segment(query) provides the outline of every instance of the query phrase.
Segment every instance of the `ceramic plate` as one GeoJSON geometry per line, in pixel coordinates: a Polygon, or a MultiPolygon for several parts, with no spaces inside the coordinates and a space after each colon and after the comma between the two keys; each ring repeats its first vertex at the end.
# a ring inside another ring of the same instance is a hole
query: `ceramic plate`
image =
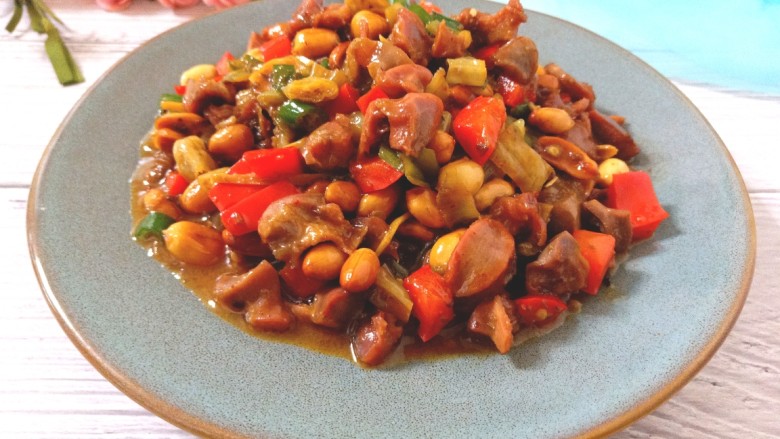
{"type": "MultiPolygon", "coordinates": [[[[166,420],[198,434],[211,436],[324,437],[486,437],[545,438],[603,434],[619,429],[656,407],[689,380],[711,357],[735,321],[745,299],[753,270],[755,239],[752,211],[740,176],[728,152],[706,121],[673,85],[628,52],[579,27],[545,15],[532,13],[520,32],[536,40],[543,62],[555,61],[579,79],[594,84],[599,109],[624,115],[643,153],[635,164],[651,173],[662,205],[672,214],[651,241],[637,245],[612,281],[620,293],[585,300],[584,311],[547,336],[524,344],[507,355],[469,356],[411,363],[385,370],[364,370],[346,360],[252,337],[214,315],[128,237],[131,226],[128,180],[137,162],[139,141],[151,127],[160,94],[177,82],[181,71],[194,64],[216,60],[226,50],[241,53],[250,31],[289,17],[297,2],[264,0],[194,21],[157,37],[119,63],[86,94],[56,133],[39,166],[29,200],[29,244],[41,286],[58,320],[80,350],[119,389],[166,420]]],[[[494,12],[500,5],[474,0],[448,2],[450,12],[471,6],[494,12]]]]}

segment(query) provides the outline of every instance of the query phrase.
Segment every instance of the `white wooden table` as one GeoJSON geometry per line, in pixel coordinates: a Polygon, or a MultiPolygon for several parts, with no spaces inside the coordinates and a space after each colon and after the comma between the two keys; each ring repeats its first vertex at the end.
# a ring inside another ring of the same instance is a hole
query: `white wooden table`
{"type": "MultiPolygon", "coordinates": [[[[114,388],[81,356],[61,330],[44,301],[31,266],[26,243],[25,214],[30,183],[39,158],[62,119],[93,82],[115,62],[148,39],[176,25],[211,11],[202,6],[175,13],[160,7],[157,3],[139,0],[128,11],[116,15],[97,9],[92,0],[47,0],[50,5],[72,30],[63,32],[87,80],[83,84],[62,88],[57,82],[43,50],[42,38],[31,32],[20,32],[28,27],[26,20],[12,36],[0,30],[0,204],[0,237],[0,298],[0,437],[27,438],[143,437],[148,438],[192,437],[150,413],[114,388]]],[[[730,150],[746,182],[755,213],[758,236],[758,258],[752,288],[739,321],[715,357],[687,386],[656,410],[615,437],[761,438],[780,437],[780,274],[780,180],[777,161],[780,157],[780,97],[727,91],[677,80],[676,84],[707,117],[730,150]]],[[[11,1],[0,3],[0,25],[9,19],[11,1]]]]}

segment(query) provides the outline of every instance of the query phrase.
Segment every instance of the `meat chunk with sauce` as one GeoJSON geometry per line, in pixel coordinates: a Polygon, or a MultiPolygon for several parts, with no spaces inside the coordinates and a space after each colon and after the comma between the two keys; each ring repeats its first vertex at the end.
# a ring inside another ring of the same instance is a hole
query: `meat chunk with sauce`
{"type": "Polygon", "coordinates": [[[573,232],[580,228],[581,218],[581,205],[586,197],[582,184],[575,180],[571,180],[559,177],[553,184],[545,188],[540,192],[539,197],[540,202],[552,205],[548,226],[548,230],[549,236],[553,236],[563,231],[573,232]]]}
{"type": "Polygon", "coordinates": [[[593,132],[595,138],[602,143],[614,145],[618,150],[617,157],[624,160],[628,160],[637,155],[641,151],[635,143],[632,137],[624,128],[611,118],[602,114],[596,110],[590,110],[589,115],[593,132]]]}
{"type": "Polygon", "coordinates": [[[406,64],[394,67],[386,71],[379,71],[375,79],[375,83],[390,97],[400,97],[407,93],[421,93],[425,91],[425,87],[430,83],[433,75],[427,68],[416,64],[406,64]]]}
{"type": "Polygon", "coordinates": [[[282,299],[280,282],[277,272],[269,262],[263,261],[257,266],[244,274],[224,274],[217,278],[215,292],[217,302],[235,312],[243,312],[246,320],[252,327],[259,330],[276,331],[284,331],[290,328],[295,322],[294,316],[286,307],[282,299]]]}
{"type": "Polygon", "coordinates": [[[632,241],[632,229],[630,219],[630,212],[626,210],[614,209],[606,207],[600,201],[593,199],[582,204],[583,210],[583,223],[596,228],[599,232],[611,235],[615,238],[615,251],[619,253],[627,251],[632,241]]]}
{"type": "Polygon", "coordinates": [[[362,237],[345,218],[340,207],[333,203],[326,203],[322,194],[314,193],[306,193],[286,197],[271,203],[259,221],[258,231],[263,240],[271,249],[276,259],[295,265],[299,260],[302,253],[307,249],[322,242],[331,242],[345,253],[350,254],[354,251],[362,237]]]}
{"type": "Polygon", "coordinates": [[[409,56],[414,63],[424,66],[428,64],[431,54],[431,47],[433,43],[425,28],[424,24],[418,16],[406,8],[400,8],[398,12],[397,20],[393,27],[389,40],[398,47],[404,50],[409,56]]]}
{"type": "Polygon", "coordinates": [[[368,68],[369,75],[373,78],[379,70],[386,71],[394,67],[405,64],[413,64],[413,62],[404,50],[396,46],[390,40],[380,41],[373,40],[366,38],[356,38],[352,40],[347,48],[344,61],[344,71],[351,82],[356,83],[360,77],[363,68],[368,68]]]}
{"type": "Polygon", "coordinates": [[[329,171],[346,168],[355,151],[355,144],[349,122],[346,117],[341,116],[318,127],[304,140],[301,150],[305,163],[318,171],[329,171]]]}
{"type": "Polygon", "coordinates": [[[494,64],[508,77],[521,84],[526,84],[530,83],[536,73],[538,66],[538,52],[536,46],[532,40],[526,37],[520,36],[513,38],[498,48],[493,57],[494,64]]]}
{"type": "Polygon", "coordinates": [[[514,340],[513,333],[519,331],[519,325],[515,316],[513,305],[506,294],[499,294],[488,300],[481,303],[474,309],[467,323],[467,329],[473,333],[488,337],[492,340],[498,351],[503,354],[508,352],[511,348],[514,340]]]}
{"type": "Polygon", "coordinates": [[[201,114],[208,107],[214,105],[235,104],[235,93],[222,81],[218,82],[212,79],[205,80],[190,80],[186,86],[186,90],[182,98],[182,102],[186,111],[192,113],[201,114]]]}
{"type": "Polygon", "coordinates": [[[589,267],[588,263],[581,253],[577,242],[571,234],[565,231],[560,233],[551,240],[536,260],[526,266],[526,289],[531,294],[543,294],[562,295],[574,293],[586,286],[589,267]]]}
{"type": "Polygon", "coordinates": [[[471,224],[460,239],[451,256],[444,277],[446,282],[450,287],[456,298],[473,296],[483,292],[504,286],[509,279],[515,274],[515,245],[513,237],[501,223],[495,220],[487,218],[482,218],[471,224]]]}
{"type": "Polygon", "coordinates": [[[537,200],[533,193],[524,193],[520,194],[516,194],[510,197],[503,197],[497,200],[491,207],[489,213],[490,217],[500,222],[509,232],[512,235],[539,247],[543,246],[547,240],[547,223],[541,214],[537,200]]]}
{"type": "Polygon", "coordinates": [[[376,99],[367,108],[361,133],[359,148],[359,156],[366,156],[370,149],[380,141],[384,134],[389,133],[389,143],[390,147],[414,157],[418,156],[421,150],[428,144],[435,134],[440,124],[444,108],[441,99],[431,93],[410,93],[399,99],[376,99]]]}
{"type": "Polygon", "coordinates": [[[472,42],[470,34],[466,32],[458,32],[452,29],[442,20],[439,24],[431,49],[431,56],[435,58],[456,58],[464,56],[472,42]]]}
{"type": "Polygon", "coordinates": [[[528,19],[519,0],[510,0],[506,6],[494,14],[490,14],[478,11],[474,8],[468,8],[463,10],[456,18],[467,30],[471,31],[475,44],[480,46],[507,41],[516,36],[519,26],[528,19]]]}
{"type": "Polygon", "coordinates": [[[354,355],[360,362],[369,366],[374,366],[379,364],[385,360],[387,356],[393,352],[401,338],[403,331],[401,324],[393,315],[379,310],[370,320],[359,326],[353,338],[352,343],[354,355]]]}

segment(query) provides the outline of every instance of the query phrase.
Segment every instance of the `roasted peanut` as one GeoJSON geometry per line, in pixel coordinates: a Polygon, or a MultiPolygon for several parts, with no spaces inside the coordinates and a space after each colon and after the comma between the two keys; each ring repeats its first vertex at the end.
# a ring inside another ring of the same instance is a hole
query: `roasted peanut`
{"type": "Polygon", "coordinates": [[[371,39],[377,39],[379,36],[388,32],[389,28],[387,20],[383,17],[373,12],[365,10],[361,10],[356,13],[351,20],[350,27],[353,37],[363,37],[371,39]]]}
{"type": "Polygon", "coordinates": [[[445,131],[438,130],[431,141],[429,142],[428,147],[432,149],[435,153],[437,162],[441,165],[448,163],[450,160],[454,151],[455,143],[455,139],[445,131]]]}
{"type": "Polygon", "coordinates": [[[433,228],[441,228],[446,225],[441,213],[436,203],[436,193],[429,188],[417,187],[406,192],[406,203],[409,213],[423,225],[433,228]]]}
{"type": "Polygon", "coordinates": [[[448,164],[442,167],[439,174],[437,187],[452,186],[462,187],[473,195],[481,188],[484,182],[484,170],[480,165],[473,161],[466,158],[463,158],[448,164]]]}
{"type": "Polygon", "coordinates": [[[197,214],[204,214],[212,212],[216,210],[216,208],[208,196],[208,193],[216,183],[216,177],[227,172],[228,168],[220,168],[200,175],[188,185],[184,192],[179,197],[179,205],[187,212],[197,214]]]}
{"type": "Polygon", "coordinates": [[[482,212],[490,208],[497,199],[506,196],[512,196],[515,192],[513,186],[508,182],[500,178],[496,178],[485,183],[475,195],[475,202],[478,210],[482,212]]]}
{"type": "Polygon", "coordinates": [[[354,212],[357,208],[361,197],[359,189],[356,184],[348,181],[332,181],[325,189],[324,195],[326,202],[337,204],[343,212],[348,213],[354,212]]]}
{"type": "Polygon", "coordinates": [[[398,190],[394,185],[388,188],[365,194],[360,199],[357,211],[357,216],[363,217],[372,216],[376,216],[382,219],[386,219],[395,208],[398,201],[398,190]]]}
{"type": "Polygon", "coordinates": [[[186,113],[166,113],[160,116],[155,120],[154,127],[156,130],[169,129],[177,132],[183,135],[200,134],[208,124],[206,120],[197,114],[184,112],[186,113]]]}
{"type": "Polygon", "coordinates": [[[378,257],[373,250],[366,248],[360,248],[351,254],[346,260],[341,268],[339,279],[341,287],[350,292],[359,292],[364,291],[371,287],[375,283],[380,266],[378,257]]]}
{"type": "Polygon", "coordinates": [[[616,158],[609,158],[601,163],[598,167],[599,176],[597,181],[604,186],[609,186],[612,182],[614,174],[625,173],[629,172],[629,167],[623,160],[616,158]]]}
{"type": "Polygon", "coordinates": [[[208,144],[208,151],[217,158],[227,161],[234,162],[240,159],[244,152],[250,149],[254,146],[254,137],[252,131],[247,125],[241,124],[232,124],[224,127],[215,132],[210,138],[208,144]]]}
{"type": "Polygon", "coordinates": [[[173,154],[176,165],[179,172],[189,183],[200,175],[217,168],[216,164],[207,151],[206,146],[202,139],[196,136],[189,136],[176,141],[173,146],[173,154]]]}
{"type": "Polygon", "coordinates": [[[292,81],[281,90],[290,99],[294,99],[306,102],[314,103],[318,103],[335,99],[338,95],[339,91],[338,85],[332,80],[316,77],[308,77],[292,81]]]}
{"type": "Polygon", "coordinates": [[[340,40],[338,34],[332,30],[320,28],[308,28],[298,31],[295,35],[292,42],[292,53],[295,55],[301,55],[311,59],[316,59],[327,55],[339,44],[340,40]]]}
{"type": "Polygon", "coordinates": [[[449,260],[455,248],[459,242],[461,237],[465,233],[465,229],[459,229],[442,236],[436,241],[431,249],[429,256],[429,263],[432,269],[438,273],[442,274],[446,272],[449,260]]]}
{"type": "Polygon", "coordinates": [[[574,126],[575,122],[565,110],[551,107],[536,107],[531,113],[529,117],[528,122],[546,133],[559,134],[569,130],[574,126]]]}
{"type": "Polygon", "coordinates": [[[143,202],[145,209],[149,212],[156,211],[164,214],[176,220],[181,216],[181,212],[174,202],[168,199],[165,193],[160,188],[155,188],[148,191],[143,197],[143,202]]]}
{"type": "Polygon", "coordinates": [[[191,67],[182,73],[180,80],[180,85],[186,85],[191,80],[197,80],[212,79],[216,77],[217,75],[216,67],[211,64],[199,64],[191,67]]]}
{"type": "Polygon", "coordinates": [[[339,277],[342,268],[347,258],[346,254],[330,242],[318,244],[309,250],[303,258],[302,269],[304,275],[310,278],[321,280],[331,280],[339,277]]]}
{"type": "Polygon", "coordinates": [[[210,265],[216,263],[224,254],[225,248],[220,232],[208,226],[190,221],[177,221],[162,232],[167,250],[175,257],[183,262],[194,265],[210,265]]]}
{"type": "Polygon", "coordinates": [[[182,134],[174,130],[166,128],[158,129],[153,132],[150,139],[152,148],[167,152],[171,152],[175,141],[184,137],[182,134]]]}

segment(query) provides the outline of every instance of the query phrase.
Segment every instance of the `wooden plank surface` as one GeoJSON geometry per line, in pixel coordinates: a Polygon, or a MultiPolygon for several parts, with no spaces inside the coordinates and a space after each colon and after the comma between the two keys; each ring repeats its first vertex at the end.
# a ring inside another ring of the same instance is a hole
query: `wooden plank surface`
{"type": "MultiPolygon", "coordinates": [[[[55,321],[40,292],[29,260],[25,232],[25,211],[29,185],[39,157],[62,119],[86,90],[111,65],[135,47],[168,28],[209,12],[204,6],[175,13],[159,7],[155,2],[137,1],[127,13],[111,14],[97,9],[91,0],[48,0],[70,29],[64,33],[88,80],[85,84],[64,88],[59,86],[43,51],[43,39],[31,32],[0,33],[0,95],[2,102],[0,109],[0,204],[0,232],[3,236],[0,248],[0,291],[4,300],[0,310],[0,437],[19,438],[183,438],[191,435],[157,418],[115,389],[78,353],[55,321]]],[[[780,120],[780,98],[723,91],[710,87],[677,83],[681,90],[698,106],[727,144],[744,177],[753,204],[758,232],[758,259],[751,292],[738,323],[715,357],[692,381],[665,404],[615,437],[622,438],[780,438],[780,275],[780,179],[777,167],[780,145],[775,129],[780,120]]],[[[0,24],[8,20],[11,1],[0,4],[0,24]]],[[[29,26],[23,21],[20,30],[29,26]]]]}

